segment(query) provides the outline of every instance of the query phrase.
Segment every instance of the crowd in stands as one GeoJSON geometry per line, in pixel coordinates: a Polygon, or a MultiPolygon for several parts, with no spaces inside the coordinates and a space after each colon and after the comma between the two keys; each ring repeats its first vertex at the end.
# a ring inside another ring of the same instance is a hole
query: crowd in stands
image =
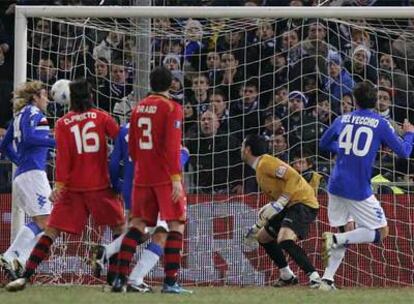
{"type": "MultiPolygon", "coordinates": [[[[233,21],[229,20],[181,19],[153,19],[154,34],[151,38],[152,65],[164,65],[172,71],[174,78],[171,88],[171,96],[184,107],[184,144],[190,149],[191,159],[187,168],[190,192],[203,193],[248,193],[258,191],[252,169],[243,165],[240,159],[241,140],[248,134],[262,134],[268,140],[270,153],[306,171],[315,170],[326,178],[330,173],[332,155],[318,150],[319,138],[337,116],[350,112],[354,109],[352,90],[355,84],[366,79],[378,86],[378,105],[376,110],[391,123],[398,133],[405,117],[414,122],[414,61],[413,47],[414,41],[414,20],[380,22],[376,20],[342,23],[317,19],[272,19],[233,21]]],[[[86,75],[93,85],[96,106],[109,112],[124,122],[135,102],[133,88],[139,82],[136,66],[137,43],[134,34],[129,35],[112,20],[107,21],[116,31],[89,29],[84,33],[83,27],[41,19],[29,19],[28,48],[28,78],[40,80],[50,86],[58,79],[73,79],[86,75]]],[[[134,0],[110,0],[102,2],[95,0],[47,0],[29,1],[22,0],[1,2],[0,11],[0,138],[12,117],[10,99],[13,86],[13,32],[14,4],[33,5],[132,5],[134,0]]],[[[152,5],[238,5],[242,6],[273,5],[283,6],[340,5],[371,5],[376,6],[395,5],[410,5],[410,1],[402,0],[226,0],[156,0],[152,5]]],[[[413,170],[407,162],[398,160],[385,149],[378,157],[376,174],[381,174],[391,181],[407,181],[412,179],[413,170]]],[[[66,110],[62,105],[50,103],[51,124],[66,110]]],[[[0,186],[9,184],[10,173],[2,161],[0,165],[0,186]]],[[[0,192],[10,190],[5,186],[0,192]]]]}

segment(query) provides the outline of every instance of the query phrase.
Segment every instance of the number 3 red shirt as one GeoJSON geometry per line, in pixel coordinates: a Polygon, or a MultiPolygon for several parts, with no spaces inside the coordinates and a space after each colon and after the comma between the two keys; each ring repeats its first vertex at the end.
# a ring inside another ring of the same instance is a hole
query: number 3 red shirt
{"type": "Polygon", "coordinates": [[[140,101],[134,109],[131,117],[129,135],[129,152],[131,157],[135,163],[134,184],[141,186],[149,186],[160,185],[169,183],[173,180],[180,180],[181,169],[180,162],[180,149],[182,137],[182,129],[183,111],[182,106],[162,95],[152,94],[140,101]]]}

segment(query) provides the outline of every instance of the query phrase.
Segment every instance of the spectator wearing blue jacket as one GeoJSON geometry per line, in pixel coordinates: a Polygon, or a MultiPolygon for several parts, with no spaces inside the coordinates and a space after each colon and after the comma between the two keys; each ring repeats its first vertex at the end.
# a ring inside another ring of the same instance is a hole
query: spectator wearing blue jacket
{"type": "Polygon", "coordinates": [[[328,71],[328,75],[323,77],[323,90],[329,94],[331,98],[331,107],[333,112],[340,114],[340,103],[343,95],[351,93],[355,83],[351,75],[342,65],[342,59],[339,53],[331,51],[330,50],[327,57],[328,71]]]}

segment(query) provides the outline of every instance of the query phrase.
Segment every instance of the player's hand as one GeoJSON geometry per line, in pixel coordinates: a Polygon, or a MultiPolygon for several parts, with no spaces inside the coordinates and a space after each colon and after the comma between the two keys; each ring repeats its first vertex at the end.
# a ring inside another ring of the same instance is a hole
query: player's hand
{"type": "Polygon", "coordinates": [[[409,122],[408,119],[404,119],[403,125],[402,130],[403,128],[404,133],[414,133],[414,125],[409,122]]]}
{"type": "Polygon", "coordinates": [[[55,202],[60,198],[62,190],[60,189],[54,188],[49,197],[49,200],[53,203],[55,202]]]}
{"type": "Polygon", "coordinates": [[[278,201],[274,202],[270,202],[261,208],[258,215],[258,221],[262,223],[266,223],[268,221],[274,216],[281,212],[284,208],[284,205],[283,205],[278,201]]]}
{"type": "Polygon", "coordinates": [[[183,192],[183,187],[181,181],[173,181],[172,184],[172,196],[171,196],[174,203],[176,203],[178,202],[180,197],[182,196],[183,192]]]}
{"type": "Polygon", "coordinates": [[[257,223],[250,227],[249,229],[245,235],[244,236],[243,243],[248,247],[254,247],[257,243],[257,235],[261,228],[257,223]]]}

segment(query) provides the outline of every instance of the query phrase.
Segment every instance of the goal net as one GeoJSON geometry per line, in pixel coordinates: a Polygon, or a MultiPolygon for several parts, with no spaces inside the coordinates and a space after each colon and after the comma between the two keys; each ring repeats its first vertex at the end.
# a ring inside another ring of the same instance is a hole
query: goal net
{"type": "MultiPolygon", "coordinates": [[[[26,62],[20,64],[20,81],[38,79],[50,86],[57,80],[87,77],[93,85],[95,106],[108,111],[121,123],[125,123],[138,98],[148,91],[148,77],[151,67],[163,65],[171,69],[174,77],[170,93],[184,108],[184,142],[192,156],[184,171],[189,205],[181,274],[181,281],[193,284],[267,285],[278,278],[278,272],[261,249],[244,247],[243,234],[255,222],[257,211],[267,201],[258,192],[253,170],[241,163],[240,154],[241,140],[248,134],[261,134],[267,138],[270,153],[293,165],[307,178],[320,181],[317,191],[321,206],[318,218],[312,226],[307,239],[301,242],[319,271],[323,272],[320,255],[322,232],[328,231],[326,185],[334,160],[330,154],[320,151],[318,145],[320,137],[337,116],[354,110],[352,91],[354,84],[366,79],[378,86],[378,111],[391,122],[397,132],[401,132],[401,124],[406,117],[413,121],[414,25],[410,18],[383,18],[383,11],[378,17],[369,9],[365,9],[372,17],[365,19],[351,19],[349,13],[343,17],[330,11],[294,10],[263,10],[265,18],[259,18],[259,10],[252,9],[252,15],[240,14],[222,8],[214,15],[201,16],[183,8],[156,16],[153,12],[150,19],[137,17],[138,8],[124,8],[130,15],[113,8],[96,8],[94,13],[84,13],[85,7],[64,8],[73,17],[68,17],[61,11],[58,17],[27,17],[27,29],[18,39],[24,39],[26,62]]],[[[390,226],[390,236],[381,244],[351,246],[337,275],[337,284],[348,286],[414,286],[414,203],[412,199],[413,166],[411,162],[399,159],[385,147],[380,152],[374,165],[374,189],[381,199],[390,226]]],[[[50,258],[42,264],[36,279],[43,282],[68,283],[95,283],[87,262],[92,243],[108,243],[112,237],[108,228],[98,228],[91,222],[80,237],[64,235],[54,245],[50,258]]],[[[68,110],[64,106],[52,102],[49,111],[51,125],[68,110]]],[[[150,274],[150,280],[159,280],[163,277],[162,262],[150,274]]],[[[6,204],[0,204],[2,215],[10,211],[10,197],[4,196],[6,204]]],[[[0,234],[0,252],[8,246],[8,235],[0,234]]],[[[302,284],[306,283],[306,277],[291,263],[302,284]]],[[[53,181],[54,158],[50,160],[49,177],[53,181]]],[[[10,228],[3,215],[1,232],[10,228]]],[[[357,17],[362,11],[355,10],[357,17]]]]}

